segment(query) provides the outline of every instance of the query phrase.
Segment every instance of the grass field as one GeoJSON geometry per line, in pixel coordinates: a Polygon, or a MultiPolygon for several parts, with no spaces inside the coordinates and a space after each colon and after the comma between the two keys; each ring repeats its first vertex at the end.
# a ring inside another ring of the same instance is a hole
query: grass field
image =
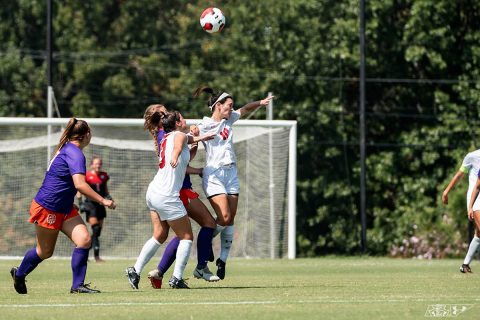
{"type": "MultiPolygon", "coordinates": [[[[227,279],[217,283],[210,283],[192,278],[194,261],[189,262],[186,275],[192,290],[174,290],[169,288],[166,280],[161,290],[151,288],[145,273],[156,266],[153,260],[144,270],[138,292],[131,289],[124,274],[125,267],[132,265],[134,260],[110,260],[102,264],[89,263],[87,280],[103,292],[97,295],[74,295],[69,293],[71,282],[70,260],[45,260],[27,279],[28,295],[18,295],[14,290],[9,273],[10,267],[19,264],[18,260],[0,260],[0,319],[223,319],[350,319],[424,319],[429,306],[440,304],[448,308],[465,306],[469,308],[458,315],[457,319],[478,319],[478,305],[480,301],[477,273],[465,275],[458,272],[461,260],[400,260],[384,258],[344,258],[329,257],[316,259],[280,260],[230,260],[227,266],[227,279]]],[[[472,268],[480,273],[480,266],[474,261],[472,268]]]]}

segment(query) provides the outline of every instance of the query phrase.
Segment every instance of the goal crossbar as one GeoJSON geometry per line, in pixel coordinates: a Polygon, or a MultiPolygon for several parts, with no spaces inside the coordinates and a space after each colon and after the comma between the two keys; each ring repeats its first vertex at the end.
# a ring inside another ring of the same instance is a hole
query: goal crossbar
{"type": "MultiPolygon", "coordinates": [[[[240,120],[234,123],[234,127],[260,127],[279,128],[281,127],[289,129],[288,160],[288,190],[287,195],[288,209],[288,242],[287,257],[294,260],[296,256],[296,172],[297,156],[296,152],[297,134],[297,121],[289,120],[240,120]]],[[[52,139],[50,126],[65,126],[70,119],[68,118],[44,118],[22,117],[0,117],[0,126],[15,126],[19,125],[38,126],[48,127],[48,150],[57,143],[52,139]]],[[[131,127],[143,127],[144,119],[108,118],[81,118],[90,124],[100,126],[131,127]]],[[[202,119],[187,119],[187,124],[190,125],[200,123],[202,119]]],[[[48,158],[51,152],[47,152],[48,158]]]]}

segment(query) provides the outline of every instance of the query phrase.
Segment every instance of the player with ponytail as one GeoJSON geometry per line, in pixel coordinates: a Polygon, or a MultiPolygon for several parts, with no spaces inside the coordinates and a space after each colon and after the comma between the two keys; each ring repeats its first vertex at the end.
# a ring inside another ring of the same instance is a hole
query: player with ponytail
{"type": "Polygon", "coordinates": [[[37,246],[27,251],[19,267],[12,267],[11,272],[15,290],[20,294],[27,294],[27,289],[24,278],[30,273],[44,260],[52,256],[54,251],[59,232],[63,233],[75,244],[71,262],[73,279],[70,293],[96,293],[101,292],[91,288],[84,282],[86,274],[89,249],[91,245],[91,238],[83,219],[79,216],[78,209],[74,204],[74,200],[77,190],[84,195],[104,206],[115,209],[115,203],[111,200],[106,199],[94,191],[85,180],[86,168],[86,161],[82,150],[90,143],[91,133],[89,126],[85,121],[72,118],[68,123],[54,152],[53,157],[47,169],[44,180],[30,207],[30,216],[29,221],[35,225],[37,246]]]}
{"type": "Polygon", "coordinates": [[[221,234],[221,249],[220,256],[216,261],[218,278],[224,280],[226,263],[234,237],[234,219],[236,214],[240,189],[237,172],[236,159],[233,142],[233,124],[244,115],[262,106],[267,106],[273,96],[257,101],[251,102],[236,110],[233,109],[234,103],[233,96],[226,92],[215,92],[211,87],[198,87],[194,94],[197,98],[202,92],[210,95],[207,104],[211,112],[211,117],[204,117],[202,123],[198,125],[200,134],[215,134],[214,140],[203,141],[206,152],[206,164],[203,170],[202,186],[205,193],[217,215],[217,226],[214,235],[221,234]]]}

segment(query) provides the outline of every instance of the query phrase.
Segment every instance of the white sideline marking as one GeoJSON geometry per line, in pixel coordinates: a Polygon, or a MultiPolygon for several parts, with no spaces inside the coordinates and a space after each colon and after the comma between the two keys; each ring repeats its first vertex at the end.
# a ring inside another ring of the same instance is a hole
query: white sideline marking
{"type": "MultiPolygon", "coordinates": [[[[304,300],[282,301],[232,301],[214,302],[216,301],[208,302],[110,302],[100,303],[78,304],[54,304],[56,303],[48,304],[0,304],[0,308],[29,308],[48,307],[46,308],[55,307],[95,307],[136,306],[157,306],[180,305],[186,306],[189,305],[260,305],[287,304],[310,304],[314,303],[327,304],[346,304],[344,303],[353,304],[364,303],[368,304],[375,303],[410,303],[415,302],[419,303],[432,301],[432,299],[383,299],[361,300],[304,300]]],[[[468,300],[480,301],[480,299],[473,298],[468,300]]]]}

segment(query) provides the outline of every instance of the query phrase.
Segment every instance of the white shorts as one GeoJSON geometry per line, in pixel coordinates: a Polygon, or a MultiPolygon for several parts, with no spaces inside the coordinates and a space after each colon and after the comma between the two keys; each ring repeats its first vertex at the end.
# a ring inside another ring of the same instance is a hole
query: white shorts
{"type": "Polygon", "coordinates": [[[218,169],[208,175],[204,175],[202,181],[202,186],[205,194],[208,198],[220,194],[239,194],[240,190],[239,180],[237,174],[237,169],[235,165],[228,165],[230,166],[225,166],[218,169]]]}
{"type": "Polygon", "coordinates": [[[149,190],[147,192],[146,199],[147,205],[151,211],[156,211],[159,216],[161,221],[171,221],[176,220],[183,217],[187,215],[186,210],[182,202],[179,197],[175,197],[159,195],[149,190]]]}

